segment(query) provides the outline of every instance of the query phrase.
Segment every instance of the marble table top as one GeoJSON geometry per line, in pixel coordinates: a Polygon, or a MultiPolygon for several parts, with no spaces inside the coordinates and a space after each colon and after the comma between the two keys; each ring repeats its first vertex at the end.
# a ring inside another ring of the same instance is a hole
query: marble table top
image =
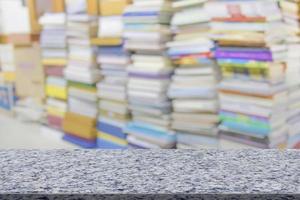
{"type": "Polygon", "coordinates": [[[18,193],[29,194],[117,194],[235,194],[239,193],[254,194],[300,194],[300,151],[292,150],[283,151],[271,150],[232,150],[228,151],[212,150],[70,150],[0,150],[0,194],[14,194],[18,193]]]}

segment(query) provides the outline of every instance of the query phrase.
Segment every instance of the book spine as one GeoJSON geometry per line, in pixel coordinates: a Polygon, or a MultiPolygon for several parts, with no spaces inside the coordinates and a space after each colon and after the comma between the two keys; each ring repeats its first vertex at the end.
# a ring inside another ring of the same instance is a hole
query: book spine
{"type": "Polygon", "coordinates": [[[240,132],[244,132],[250,134],[261,136],[267,136],[271,131],[270,129],[255,127],[250,124],[237,122],[232,121],[228,121],[224,120],[222,124],[232,130],[235,130],[240,132]]]}
{"type": "Polygon", "coordinates": [[[271,52],[241,52],[223,51],[217,50],[215,53],[215,57],[218,58],[225,58],[242,59],[254,60],[261,61],[273,61],[273,60],[271,52]]]}
{"type": "Polygon", "coordinates": [[[256,62],[243,59],[218,59],[218,64],[223,67],[228,66],[248,68],[253,68],[264,69],[269,68],[269,64],[266,62],[256,62]]]}

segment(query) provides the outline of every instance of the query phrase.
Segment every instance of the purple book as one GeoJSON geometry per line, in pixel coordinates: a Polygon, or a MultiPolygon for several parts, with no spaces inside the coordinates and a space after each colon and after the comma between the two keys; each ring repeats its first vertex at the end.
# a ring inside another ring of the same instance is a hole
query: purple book
{"type": "Polygon", "coordinates": [[[263,51],[255,51],[257,52],[251,51],[225,51],[217,49],[215,52],[215,57],[218,58],[225,59],[223,58],[240,59],[254,60],[261,61],[273,61],[272,53],[269,51],[261,50],[263,51]]]}

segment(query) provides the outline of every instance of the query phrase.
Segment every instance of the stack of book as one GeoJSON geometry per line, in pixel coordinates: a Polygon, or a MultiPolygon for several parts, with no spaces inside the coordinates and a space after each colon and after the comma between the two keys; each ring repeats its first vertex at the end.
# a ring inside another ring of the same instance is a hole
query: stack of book
{"type": "Polygon", "coordinates": [[[288,110],[289,108],[288,117],[289,135],[288,148],[300,148],[300,86],[300,32],[300,0],[284,0],[279,2],[282,10],[282,11],[285,24],[285,28],[287,36],[286,37],[287,47],[288,45],[287,62],[286,79],[289,89],[289,93],[288,110]]]}
{"type": "Polygon", "coordinates": [[[173,16],[171,24],[175,36],[172,42],[167,43],[169,48],[168,53],[174,64],[178,66],[175,70],[169,90],[168,94],[171,99],[173,99],[172,128],[177,134],[177,148],[217,148],[218,146],[218,108],[217,92],[218,74],[218,68],[212,56],[212,51],[214,47],[214,43],[209,37],[209,17],[204,8],[204,3],[207,1],[175,0],[172,5],[176,12],[173,16]]]}
{"type": "Polygon", "coordinates": [[[47,77],[46,80],[46,84],[45,88],[47,97],[46,105],[47,109],[47,116],[48,126],[54,128],[61,130],[65,115],[67,104],[66,105],[67,95],[67,82],[64,78],[63,71],[67,63],[66,34],[65,26],[66,18],[65,13],[46,13],[40,18],[39,22],[43,27],[40,39],[42,61],[45,71],[47,77]]]}
{"type": "Polygon", "coordinates": [[[220,109],[219,114],[221,121],[221,148],[228,148],[222,146],[222,140],[231,141],[230,148],[235,143],[243,143],[245,147],[272,148],[282,147],[286,144],[287,134],[286,120],[287,102],[287,94],[285,82],[285,67],[284,62],[286,54],[286,46],[284,43],[284,38],[281,12],[276,1],[269,0],[261,1],[216,1],[208,3],[206,7],[212,21],[211,25],[213,32],[212,37],[217,43],[217,47],[215,52],[215,56],[222,71],[223,79],[219,86],[220,109]]]}
{"type": "Polygon", "coordinates": [[[127,148],[127,144],[126,135],[123,130],[126,125],[129,118],[129,114],[126,91],[127,77],[127,73],[126,68],[130,61],[129,56],[123,48],[122,41],[123,27],[122,14],[125,7],[129,1],[127,0],[102,0],[100,3],[100,11],[98,37],[103,43],[99,44],[97,60],[101,69],[101,73],[104,79],[97,84],[99,101],[99,113],[97,129],[98,131],[97,148],[108,149],[122,149],[127,148]],[[112,43],[111,41],[116,41],[112,43]]]}
{"type": "Polygon", "coordinates": [[[65,76],[68,81],[68,109],[63,127],[65,132],[64,139],[85,148],[92,148],[96,147],[96,130],[97,106],[97,92],[96,83],[100,80],[101,76],[97,68],[96,59],[96,50],[91,43],[91,38],[96,36],[97,30],[97,17],[88,15],[86,12],[86,2],[84,0],[80,1],[67,1],[66,5],[67,11],[67,41],[69,50],[68,57],[68,64],[66,69],[64,72],[65,76]]]}
{"type": "Polygon", "coordinates": [[[128,84],[128,91],[129,107],[132,113],[132,122],[128,123],[125,131],[128,135],[127,139],[130,146],[136,148],[174,148],[176,141],[175,135],[170,129],[170,125],[171,103],[167,95],[167,91],[173,70],[172,64],[168,58],[166,52],[166,43],[171,40],[169,25],[172,13],[171,3],[166,0],[154,1],[134,0],[132,5],[127,6],[123,15],[125,25],[124,29],[125,45],[125,49],[132,51],[132,64],[127,67],[129,79],[128,84]]]}

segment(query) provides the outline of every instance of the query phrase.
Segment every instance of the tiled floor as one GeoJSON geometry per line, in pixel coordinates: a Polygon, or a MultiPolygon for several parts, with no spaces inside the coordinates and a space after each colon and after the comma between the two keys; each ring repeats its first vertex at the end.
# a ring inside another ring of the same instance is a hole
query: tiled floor
{"type": "Polygon", "coordinates": [[[42,134],[41,130],[41,126],[36,124],[28,123],[21,122],[15,119],[1,115],[0,116],[0,149],[58,149],[72,149],[76,147],[58,138],[48,135],[42,134]]]}

